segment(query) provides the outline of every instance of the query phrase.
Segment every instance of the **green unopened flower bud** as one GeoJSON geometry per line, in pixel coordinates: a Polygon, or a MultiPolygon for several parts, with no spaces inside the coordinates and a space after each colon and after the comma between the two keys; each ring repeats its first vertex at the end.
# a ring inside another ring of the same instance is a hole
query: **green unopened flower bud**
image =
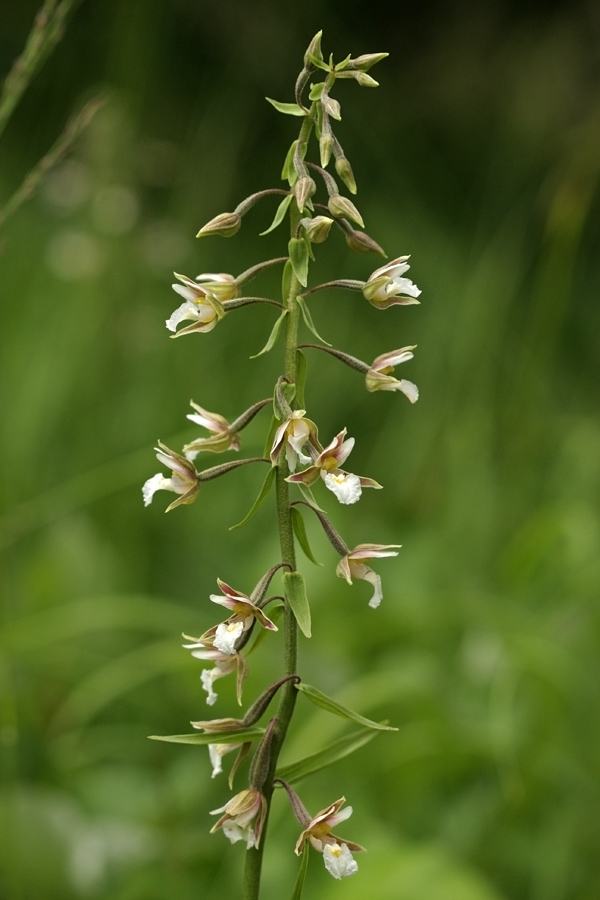
{"type": "Polygon", "coordinates": [[[339,102],[335,99],[330,97],[324,90],[321,97],[321,101],[323,109],[328,115],[337,120],[341,120],[341,110],[339,102]]]}
{"type": "Polygon", "coordinates": [[[327,131],[322,134],[319,143],[320,159],[322,168],[326,168],[330,160],[333,149],[333,139],[331,133],[327,131]]]}
{"type": "Polygon", "coordinates": [[[380,83],[366,73],[362,71],[357,71],[355,75],[355,79],[360,86],[365,87],[378,87],[380,83]]]}
{"type": "Polygon", "coordinates": [[[206,225],[201,228],[196,237],[203,237],[209,235],[219,235],[223,237],[230,237],[236,234],[239,230],[241,226],[241,217],[235,213],[222,213],[209,221],[206,225]]]}
{"type": "Polygon", "coordinates": [[[322,63],[324,60],[321,49],[322,30],[320,30],[312,39],[304,55],[304,66],[307,68],[311,68],[315,65],[317,61],[322,63]]]}
{"type": "Polygon", "coordinates": [[[318,216],[312,219],[303,219],[302,223],[306,237],[313,243],[323,243],[327,238],[333,221],[330,217],[318,216]]]}
{"type": "Polygon", "coordinates": [[[364,54],[356,58],[350,60],[347,68],[358,69],[364,72],[368,71],[372,66],[387,57],[389,54],[385,52],[379,53],[364,54]]]}
{"type": "Polygon", "coordinates": [[[341,155],[336,158],[335,166],[336,171],[350,192],[353,194],[357,194],[357,187],[350,163],[346,157],[341,155]]]}
{"type": "Polygon", "coordinates": [[[385,258],[387,255],[381,246],[365,233],[352,229],[346,234],[346,243],[353,252],[362,253],[372,252],[380,255],[385,258]]]}
{"type": "Polygon", "coordinates": [[[338,194],[334,194],[329,197],[328,206],[329,210],[334,217],[339,218],[347,218],[364,228],[364,222],[359,212],[353,203],[349,199],[338,194]]]}
{"type": "Polygon", "coordinates": [[[316,191],[316,185],[313,179],[308,175],[302,175],[297,181],[294,186],[294,192],[298,208],[300,212],[303,212],[307,202],[316,191]]]}

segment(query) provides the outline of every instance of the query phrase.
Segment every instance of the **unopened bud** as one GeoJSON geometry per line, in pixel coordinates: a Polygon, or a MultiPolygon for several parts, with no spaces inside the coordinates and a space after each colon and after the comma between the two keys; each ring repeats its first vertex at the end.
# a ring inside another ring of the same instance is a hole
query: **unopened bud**
{"type": "Polygon", "coordinates": [[[336,158],[335,167],[337,173],[351,193],[356,195],[357,191],[357,187],[350,163],[345,156],[341,155],[336,158]]]}
{"type": "Polygon", "coordinates": [[[373,252],[387,258],[387,255],[381,246],[365,233],[352,229],[346,235],[346,243],[353,252],[362,253],[373,252]]]}
{"type": "Polygon", "coordinates": [[[330,132],[324,132],[321,136],[319,144],[321,167],[326,168],[330,160],[333,148],[333,139],[330,132]]]}
{"type": "Polygon", "coordinates": [[[349,199],[338,194],[334,194],[329,197],[328,206],[329,210],[334,217],[339,218],[347,218],[364,228],[364,222],[359,212],[354,204],[349,199]]]}
{"type": "Polygon", "coordinates": [[[355,78],[358,84],[363,87],[378,87],[380,83],[366,73],[362,71],[356,71],[355,78]]]}
{"type": "Polygon", "coordinates": [[[318,62],[323,62],[324,60],[321,49],[322,30],[320,30],[312,39],[304,55],[304,66],[307,68],[312,68],[318,62]]]}
{"type": "Polygon", "coordinates": [[[202,237],[210,235],[219,235],[223,237],[230,237],[236,234],[239,230],[241,226],[241,217],[235,213],[222,213],[209,221],[206,225],[201,228],[196,237],[202,237]]]}
{"type": "Polygon", "coordinates": [[[321,101],[324,112],[328,115],[337,120],[341,120],[341,110],[339,102],[335,99],[330,97],[324,90],[321,96],[321,101]]]}
{"type": "Polygon", "coordinates": [[[378,53],[364,54],[356,58],[350,60],[347,68],[358,69],[364,72],[368,71],[372,66],[385,58],[389,55],[386,51],[382,53],[378,53]]]}
{"type": "Polygon", "coordinates": [[[327,238],[333,221],[330,217],[318,216],[312,219],[303,219],[302,223],[306,237],[313,243],[323,243],[327,238]]]}
{"type": "Polygon", "coordinates": [[[307,202],[316,191],[316,185],[313,179],[308,175],[302,175],[297,181],[294,186],[294,192],[298,208],[300,212],[303,212],[307,202]]]}

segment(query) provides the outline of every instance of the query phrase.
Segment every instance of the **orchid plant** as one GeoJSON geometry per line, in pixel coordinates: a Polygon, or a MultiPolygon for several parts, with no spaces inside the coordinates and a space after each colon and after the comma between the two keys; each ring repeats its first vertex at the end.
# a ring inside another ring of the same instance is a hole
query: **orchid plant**
{"type": "Polygon", "coordinates": [[[295,87],[294,103],[269,102],[280,112],[301,119],[299,133],[289,149],[283,167],[284,189],[273,188],[249,195],[234,211],[220,214],[199,230],[198,236],[235,236],[247,211],[264,197],[281,197],[269,233],[288,219],[290,230],[286,255],[259,263],[237,276],[208,272],[193,279],[179,274],[173,288],[183,301],[165,322],[173,337],[211,332],[227,314],[245,305],[261,303],[277,307],[279,314],[261,354],[270,352],[283,337],[282,369],[270,396],[256,402],[232,421],[193,402],[188,418],[206,432],[183,447],[181,455],[159,442],[157,458],[171,476],[159,473],[148,479],[143,488],[144,503],[150,505],[157,490],[177,494],[166,510],[194,502],[203,482],[222,477],[242,465],[257,463],[269,468],[255,503],[240,524],[247,522],[265,502],[273,486],[281,555],[248,594],[217,578],[219,592],[209,599],[227,610],[228,616],[198,637],[184,636],[193,656],[208,665],[200,674],[209,707],[217,703],[216,680],[235,675],[238,704],[242,705],[248,653],[258,641],[257,633],[284,630],[282,676],[251,703],[241,718],[222,718],[192,722],[193,734],[154,737],[161,740],[208,746],[214,777],[222,772],[224,755],[237,751],[229,776],[230,789],[243,763],[250,757],[246,786],[212,814],[220,816],[210,831],[222,830],[231,843],[245,842],[244,899],[258,900],[262,856],[274,788],[285,790],[301,829],[294,851],[302,858],[292,897],[300,898],[311,847],[323,856],[325,868],[336,880],[353,874],[359,869],[353,855],[365,848],[331,831],[353,812],[342,797],[311,817],[291,784],[357,749],[380,730],[396,730],[344,707],[300,677],[298,663],[299,633],[310,639],[312,626],[305,581],[295,562],[297,545],[313,560],[302,514],[315,515],[340,559],[335,573],[352,585],[354,579],[369,581],[373,591],[369,605],[375,609],[382,600],[381,578],[367,563],[398,554],[399,544],[362,543],[350,550],[312,492],[321,483],[343,505],[357,504],[365,488],[381,488],[376,480],[345,470],[355,442],[344,430],[322,444],[316,422],[306,417],[305,388],[307,364],[305,351],[322,350],[364,375],[367,391],[399,391],[413,404],[419,397],[414,383],[392,376],[396,367],[413,359],[414,345],[384,352],[369,364],[327,343],[316,332],[307,299],[318,291],[340,289],[359,291],[376,310],[418,303],[419,289],[405,275],[409,268],[408,256],[401,256],[373,271],[366,281],[340,279],[309,287],[309,268],[315,246],[327,241],[334,225],[354,252],[387,255],[365,231],[362,216],[327,169],[332,159],[337,176],[351,194],[357,193],[352,169],[332,126],[340,117],[340,103],[330,95],[337,79],[352,79],[365,88],[378,86],[368,71],[388,54],[370,53],[336,63],[323,57],[320,31],[309,44],[295,87]],[[299,694],[318,706],[358,724],[360,728],[314,755],[284,767],[278,762],[299,694]],[[272,409],[263,456],[239,459],[204,468],[195,465],[201,454],[240,451],[242,430],[268,406],[272,409]],[[245,283],[273,265],[283,267],[281,300],[246,294],[245,283]],[[260,722],[277,694],[278,708],[265,727],[260,722]],[[299,342],[301,322],[318,342],[299,342]],[[313,137],[318,145],[318,162],[310,161],[308,151],[313,137]],[[326,202],[317,201],[317,179],[326,193],[326,202]],[[271,584],[280,578],[282,587],[273,592],[271,584]]]}

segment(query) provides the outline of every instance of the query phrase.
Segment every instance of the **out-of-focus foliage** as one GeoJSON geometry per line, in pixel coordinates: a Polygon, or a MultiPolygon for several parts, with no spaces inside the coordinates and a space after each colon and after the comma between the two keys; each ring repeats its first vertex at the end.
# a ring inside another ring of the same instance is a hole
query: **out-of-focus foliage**
{"type": "MultiPolygon", "coordinates": [[[[368,588],[335,579],[333,553],[311,521],[307,523],[322,569],[308,569],[315,637],[302,645],[301,663],[311,682],[371,717],[389,716],[398,729],[300,786],[312,812],[345,794],[356,810],[346,834],[369,847],[357,876],[338,888],[312,859],[307,895],[413,900],[591,900],[600,896],[599,840],[600,476],[598,185],[600,126],[597,56],[600,22],[595,4],[406,4],[385,15],[382,4],[211,0],[86,0],[11,123],[0,151],[0,198],[6,198],[48,146],[74,105],[102,86],[110,98],[74,151],[3,233],[0,261],[3,594],[0,654],[0,894],[9,900],[216,898],[238,890],[242,853],[207,831],[229,792],[223,780],[212,781],[205,749],[147,742],[146,734],[183,732],[206,712],[197,663],[179,648],[179,632],[199,633],[215,621],[207,600],[218,576],[248,591],[276,555],[273,514],[265,504],[251,526],[228,533],[252,503],[262,477],[249,467],[204,487],[198,503],[163,517],[160,501],[144,511],[139,486],[157,469],[151,449],[157,437],[177,446],[197,433],[185,426],[189,398],[230,418],[268,392],[278,365],[272,355],[249,362],[267,338],[274,312],[252,307],[230,314],[214,333],[169,341],[163,322],[176,304],[170,272],[237,271],[281,250],[279,232],[258,239],[273,212],[264,205],[248,215],[236,239],[193,242],[198,226],[255,190],[275,186],[293,129],[262,98],[289,100],[306,43],[319,27],[335,56],[388,49],[377,93],[343,85],[340,136],[354,169],[368,232],[393,255],[412,253],[411,275],[423,290],[422,306],[376,313],[358,294],[321,293],[311,303],[317,329],[345,350],[365,359],[406,344],[419,344],[409,373],[422,390],[415,408],[396,395],[366,395],[361,378],[320,353],[309,358],[308,408],[326,436],[345,426],[357,439],[353,467],[385,484],[347,511],[322,498],[348,542],[402,542],[399,559],[381,561],[385,598],[379,611],[368,609],[368,588]]],[[[265,896],[288,896],[293,882],[295,829],[283,798],[277,798],[266,860],[265,896]]],[[[345,723],[303,704],[284,763],[344,734],[345,723]]],[[[36,3],[4,7],[0,19],[0,65],[5,72],[24,41],[36,3]]],[[[320,274],[364,278],[379,262],[352,254],[333,235],[321,254],[320,274]]],[[[265,652],[251,658],[250,693],[278,670],[265,652]]],[[[237,715],[231,685],[222,684],[218,714],[237,715]]],[[[262,452],[259,419],[244,433],[247,450],[262,452]]],[[[277,291],[277,278],[265,275],[264,290],[277,291]]]]}

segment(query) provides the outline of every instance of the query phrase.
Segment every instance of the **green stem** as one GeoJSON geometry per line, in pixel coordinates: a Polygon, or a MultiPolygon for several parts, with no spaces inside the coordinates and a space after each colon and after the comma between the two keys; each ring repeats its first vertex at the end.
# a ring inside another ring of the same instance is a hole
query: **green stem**
{"type": "MultiPolygon", "coordinates": [[[[282,687],[277,715],[277,724],[271,747],[270,767],[263,789],[267,804],[267,811],[260,847],[247,850],[243,884],[243,900],[258,900],[259,896],[263,850],[267,831],[275,773],[278,759],[293,713],[297,695],[293,682],[289,681],[282,687]]],[[[276,503],[282,562],[289,565],[292,572],[296,569],[295,546],[288,483],[285,479],[289,475],[285,452],[281,452],[276,475],[276,503]]],[[[298,332],[300,311],[297,299],[301,286],[296,277],[292,276],[289,297],[285,299],[289,313],[286,320],[284,375],[293,384],[296,380],[298,332]]],[[[297,665],[298,625],[287,601],[284,608],[284,671],[286,675],[296,674],[297,665]]]]}

